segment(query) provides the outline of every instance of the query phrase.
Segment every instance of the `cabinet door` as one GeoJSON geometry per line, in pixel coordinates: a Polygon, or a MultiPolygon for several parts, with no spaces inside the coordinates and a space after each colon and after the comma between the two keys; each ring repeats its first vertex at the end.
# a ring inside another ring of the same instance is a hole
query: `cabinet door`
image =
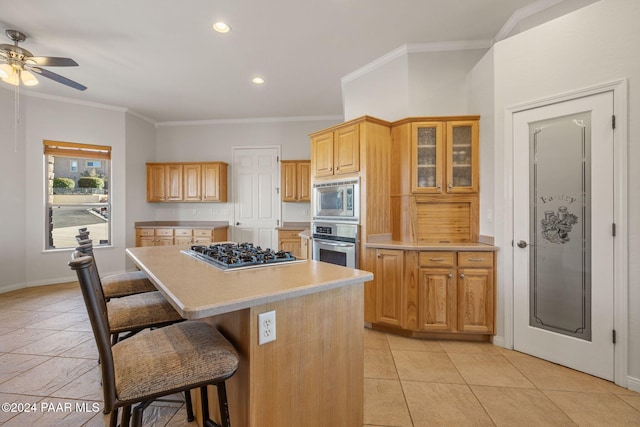
{"type": "Polygon", "coordinates": [[[402,250],[390,250],[378,249],[376,252],[376,269],[375,273],[376,293],[376,322],[393,326],[402,327],[404,315],[403,280],[403,273],[404,255],[402,250]]]}
{"type": "Polygon", "coordinates": [[[440,331],[454,331],[456,328],[456,302],[457,304],[456,292],[455,269],[451,268],[421,268],[420,271],[418,292],[419,304],[419,327],[421,330],[440,331]]]}
{"type": "Polygon", "coordinates": [[[458,280],[458,330],[462,332],[493,333],[493,269],[487,268],[460,268],[458,280]]]}
{"type": "Polygon", "coordinates": [[[185,201],[201,201],[202,198],[201,185],[202,180],[201,175],[201,165],[197,164],[185,164],[183,167],[184,200],[185,201]]]}
{"type": "Polygon", "coordinates": [[[449,193],[477,193],[479,187],[478,183],[479,177],[479,126],[478,121],[456,121],[447,123],[446,141],[447,161],[447,186],[446,191],[449,193]]]}
{"type": "Polygon", "coordinates": [[[418,122],[412,123],[411,132],[411,143],[412,147],[411,162],[411,182],[412,192],[417,193],[442,193],[444,164],[443,125],[441,122],[418,122]]]}
{"type": "Polygon", "coordinates": [[[298,201],[297,181],[297,164],[294,162],[281,161],[281,182],[282,202],[294,202],[298,201]]]}
{"type": "Polygon", "coordinates": [[[334,174],[345,174],[359,171],[359,125],[354,125],[339,129],[334,132],[334,165],[335,169],[334,174]]]}
{"type": "Polygon", "coordinates": [[[155,245],[154,237],[152,236],[142,236],[137,239],[136,246],[140,247],[153,246],[155,245]]]}
{"type": "Polygon", "coordinates": [[[311,200],[311,169],[310,162],[301,162],[297,164],[297,199],[302,202],[305,201],[307,202],[311,200]]]}
{"type": "Polygon", "coordinates": [[[315,136],[312,140],[312,145],[313,173],[315,177],[324,177],[333,175],[333,161],[334,155],[333,132],[327,132],[327,133],[315,136]]]}
{"type": "Polygon", "coordinates": [[[156,237],[155,244],[155,246],[169,246],[174,245],[174,238],[172,237],[156,237]]]}
{"type": "Polygon", "coordinates": [[[165,200],[165,165],[147,165],[146,173],[147,185],[147,202],[161,202],[165,200]]]}
{"type": "Polygon", "coordinates": [[[212,202],[227,202],[227,169],[226,164],[221,164],[202,164],[202,200],[212,202]]]}
{"type": "Polygon", "coordinates": [[[183,201],[183,164],[169,164],[165,166],[166,185],[165,190],[165,201],[183,201]]]}

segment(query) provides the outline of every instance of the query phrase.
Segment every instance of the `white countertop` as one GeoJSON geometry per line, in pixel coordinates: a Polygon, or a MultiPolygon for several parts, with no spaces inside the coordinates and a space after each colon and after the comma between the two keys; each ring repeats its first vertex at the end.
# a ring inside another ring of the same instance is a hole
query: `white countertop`
{"type": "Polygon", "coordinates": [[[347,268],[323,262],[308,260],[287,264],[275,264],[248,269],[223,271],[205,262],[182,253],[179,246],[138,247],[126,249],[127,254],[140,269],[146,273],[158,289],[185,319],[198,319],[239,310],[249,307],[315,293],[372,280],[374,275],[369,272],[347,268]]]}

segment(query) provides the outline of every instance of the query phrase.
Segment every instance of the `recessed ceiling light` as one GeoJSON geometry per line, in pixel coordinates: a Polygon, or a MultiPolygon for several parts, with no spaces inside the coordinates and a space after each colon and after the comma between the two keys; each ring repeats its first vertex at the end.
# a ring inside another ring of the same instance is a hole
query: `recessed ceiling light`
{"type": "Polygon", "coordinates": [[[252,81],[253,83],[259,85],[264,84],[264,79],[260,77],[256,77],[252,79],[252,81]]]}
{"type": "Polygon", "coordinates": [[[220,21],[221,22],[216,22],[213,26],[214,30],[220,33],[226,33],[230,31],[230,26],[225,23],[220,21]]]}

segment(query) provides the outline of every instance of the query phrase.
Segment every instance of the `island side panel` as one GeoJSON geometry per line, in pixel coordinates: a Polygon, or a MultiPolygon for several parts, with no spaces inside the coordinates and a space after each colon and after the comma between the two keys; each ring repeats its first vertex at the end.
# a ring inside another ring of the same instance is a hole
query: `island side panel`
{"type": "MultiPolygon", "coordinates": [[[[214,325],[232,342],[241,356],[237,373],[226,382],[232,425],[252,427],[297,425],[308,427],[333,425],[338,426],[360,426],[363,421],[363,314],[364,310],[363,283],[317,293],[203,319],[214,325]],[[258,314],[276,310],[276,341],[258,346],[258,314]]],[[[215,388],[210,388],[210,412],[216,419],[218,412],[215,388]]],[[[192,393],[198,425],[202,426],[199,394],[192,393]]]]}
{"type": "Polygon", "coordinates": [[[269,425],[278,426],[361,426],[363,421],[363,316],[364,310],[363,283],[251,308],[250,393],[251,398],[250,425],[256,427],[269,425]],[[276,310],[276,341],[260,346],[258,342],[258,314],[272,310],[276,310]]]}

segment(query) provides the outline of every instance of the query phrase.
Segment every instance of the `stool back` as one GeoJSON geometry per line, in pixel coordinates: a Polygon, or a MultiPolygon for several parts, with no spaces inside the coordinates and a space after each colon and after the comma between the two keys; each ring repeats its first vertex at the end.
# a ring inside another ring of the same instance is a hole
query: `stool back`
{"type": "Polygon", "coordinates": [[[116,398],[114,365],[110,339],[110,331],[107,313],[107,307],[102,288],[93,257],[86,255],[79,251],[75,251],[72,255],[72,259],[69,263],[70,268],[76,272],[93,331],[94,336],[98,349],[102,374],[105,411],[110,412],[113,408],[116,398]]]}

